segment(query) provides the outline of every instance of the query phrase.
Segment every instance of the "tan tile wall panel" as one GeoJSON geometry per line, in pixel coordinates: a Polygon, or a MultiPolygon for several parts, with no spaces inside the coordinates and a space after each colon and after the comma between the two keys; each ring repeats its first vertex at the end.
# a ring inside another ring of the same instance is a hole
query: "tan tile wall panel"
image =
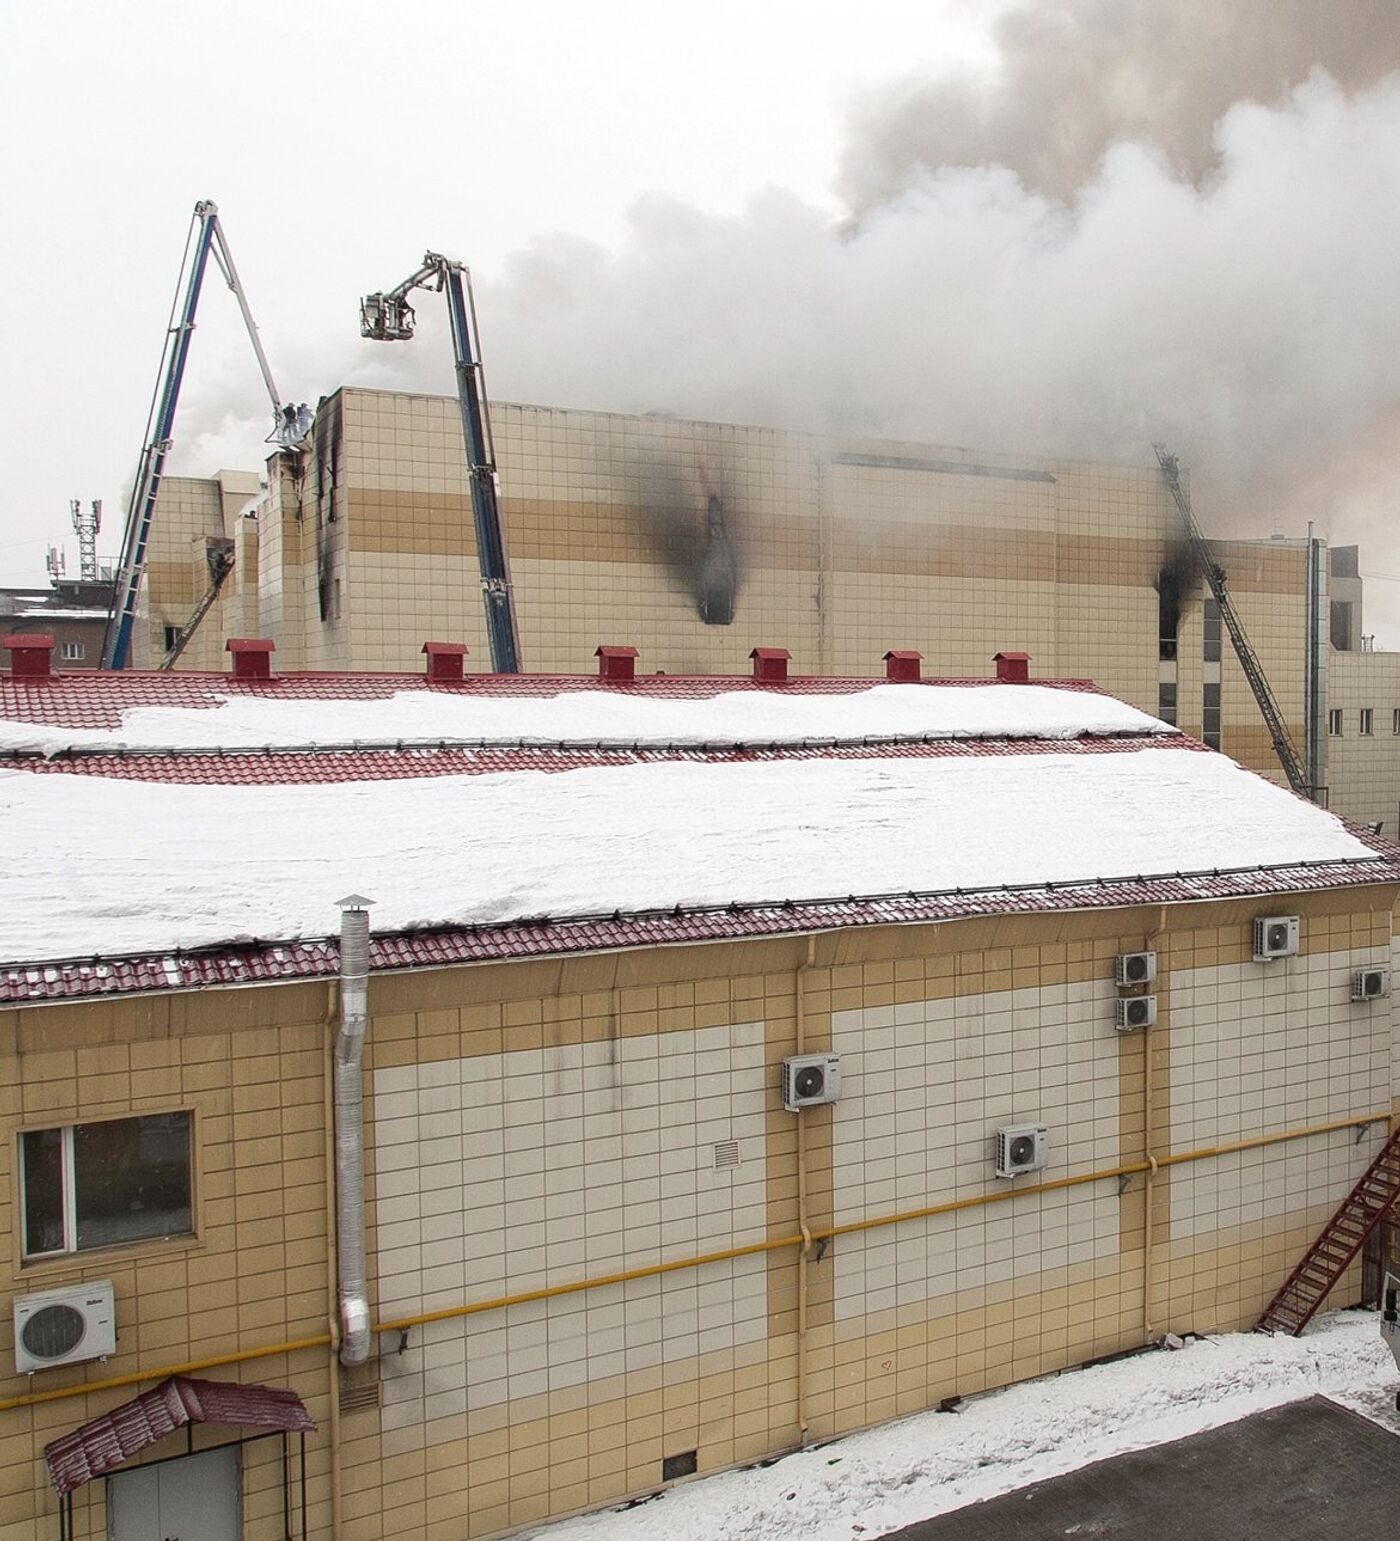
{"type": "MultiPolygon", "coordinates": [[[[133,630],[132,661],[135,667],[154,668],[164,655],[164,627],[184,625],[205,588],[204,537],[223,535],[223,504],[217,479],[166,477],[161,483],[151,524],[147,571],[141,602],[141,614],[133,630]]],[[[202,627],[181,658],[180,668],[218,668],[211,658],[222,650],[223,636],[218,617],[211,615],[207,631],[202,627]]]]}
{"type": "MultiPolygon", "coordinates": [[[[4,1013],[5,1070],[0,1082],[3,1254],[8,1296],[90,1279],[111,1279],[115,1290],[119,1348],[109,1360],[45,1374],[38,1384],[47,1390],[323,1333],[326,1307],[324,1067],[328,1028],[292,1015],[274,1025],[252,1025],[259,1013],[222,1013],[205,998],[201,1031],[178,1033],[189,1013],[160,1001],[113,1012],[110,1006],[4,1013]],[[16,1153],[19,1130],[183,1108],[194,1111],[196,1236],[23,1264],[19,1255],[16,1153]],[[209,1017],[247,1018],[249,1025],[211,1033],[209,1017]]],[[[56,1502],[40,1457],[45,1442],[133,1396],[130,1386],[9,1411],[0,1445],[0,1505],[6,1537],[50,1536],[56,1532],[56,1502]]],[[[212,1375],[295,1386],[324,1430],[327,1411],[325,1352],[270,1357],[212,1375]]],[[[281,1536],[281,1456],[270,1443],[247,1450],[243,1485],[249,1538],[281,1536]]],[[[103,1483],[95,1482],[77,1492],[77,1536],[107,1536],[103,1483]]],[[[313,1437],[309,1467],[318,1524],[324,1526],[326,1451],[322,1435],[313,1437]]],[[[8,1311],[0,1325],[0,1364],[13,1364],[12,1320],[8,1311]]],[[[26,1376],[0,1376],[0,1396],[20,1395],[34,1388],[26,1376]]],[[[304,993],[290,992],[257,1004],[270,1013],[307,1001],[304,993]]],[[[152,1447],[146,1460],[184,1453],[184,1434],[152,1447]]],[[[198,1429],[196,1449],[226,1440],[229,1430],[198,1429]]]]}
{"type": "MultiPolygon", "coordinates": [[[[1253,965],[1249,929],[1259,902],[991,919],[800,938],[431,971],[373,979],[367,1062],[372,1283],[379,1320],[797,1231],[796,1120],[779,1107],[777,1064],[795,1045],[800,995],[806,1048],[841,1051],[848,1081],[839,1106],[803,1115],[810,1223],[819,1226],[1007,1188],[990,1173],[990,1132],[1006,1120],[1050,1123],[1053,1176],[1142,1159],[1145,1142],[1143,1066],[1151,1049],[1154,1152],[1376,1111],[1389,1105],[1400,1048],[1389,1000],[1353,1008],[1341,998],[1351,968],[1389,955],[1395,891],[1299,895],[1270,905],[1303,915],[1303,955],[1285,964],[1253,965]],[[1149,1036],[1118,1036],[1111,1023],[1113,955],[1150,945],[1159,951],[1161,1025],[1149,1036]],[[740,1167],[715,1168],[716,1144],[739,1141],[740,1167]]],[[[797,1440],[797,1253],[788,1245],[768,1254],[488,1312],[379,1340],[382,1406],[344,1414],[342,1453],[348,1537],[482,1535],[657,1487],[663,1457],[695,1448],[702,1471],[771,1454],[797,1440]]],[[[1150,1303],[1144,1299],[1143,1180],[1099,1183],[834,1238],[809,1262],[807,1417],[815,1439],[1137,1344],[1151,1331],[1246,1327],[1369,1155],[1347,1132],[1173,1169],[1157,1177],[1150,1303]]],[[[0,1044],[19,1051],[0,1097],[9,1131],[0,1151],[11,1166],[17,1128],[148,1107],[194,1106],[200,1129],[200,1240],[103,1255],[45,1277],[114,1277],[124,1340],[117,1361],[74,1380],[320,1331],[326,1309],[323,1073],[333,996],[322,984],[0,1013],[0,1044]]],[[[13,1413],[2,1495],[26,1541],[53,1527],[36,1453],[42,1441],[130,1394],[115,1391],[13,1413]]],[[[216,1373],[296,1386],[325,1428],[325,1355],[312,1352],[216,1373]]],[[[323,1434],[312,1440],[313,1530],[324,1534],[326,1451],[323,1434]]],[[[247,1477],[267,1515],[248,1534],[275,1534],[274,1482],[259,1465],[247,1477]]],[[[80,1502],[80,1535],[103,1533],[99,1484],[80,1502]]]]}
{"type": "Polygon", "coordinates": [[[1329,805],[1333,810],[1363,823],[1383,822],[1383,834],[1394,840],[1400,827],[1400,739],[1395,732],[1395,713],[1400,710],[1400,653],[1331,652],[1327,661],[1327,706],[1342,711],[1342,735],[1326,738],[1329,805]],[[1360,733],[1362,708],[1372,711],[1373,733],[1367,737],[1360,733]]]}

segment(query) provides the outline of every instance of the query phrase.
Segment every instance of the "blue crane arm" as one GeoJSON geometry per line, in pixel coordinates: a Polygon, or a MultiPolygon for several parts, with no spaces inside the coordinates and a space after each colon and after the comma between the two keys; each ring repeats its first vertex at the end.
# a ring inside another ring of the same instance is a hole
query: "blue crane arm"
{"type": "Polygon", "coordinates": [[[148,435],[132,491],[102,657],[102,668],[119,670],[128,667],[132,634],[141,582],[144,575],[152,519],[171,439],[172,428],[188,354],[200,292],[217,225],[217,207],[210,201],[196,204],[182,272],[186,279],[177,319],[167,332],[159,381],[148,426],[148,435]]]}
{"type": "Polygon", "coordinates": [[[361,302],[361,335],[381,341],[405,341],[413,336],[416,317],[407,297],[416,287],[444,293],[448,307],[481,582],[493,672],[507,674],[520,673],[520,652],[493,447],[469,276],[462,264],[430,251],[417,271],[395,289],[367,295],[361,302]]]}

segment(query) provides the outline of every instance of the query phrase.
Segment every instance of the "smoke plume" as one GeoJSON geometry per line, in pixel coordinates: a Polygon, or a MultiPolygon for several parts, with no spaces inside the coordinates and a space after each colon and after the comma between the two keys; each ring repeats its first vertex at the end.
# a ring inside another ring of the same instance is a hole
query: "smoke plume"
{"type": "Polygon", "coordinates": [[[1347,0],[1338,6],[1304,0],[1019,0],[1000,13],[991,29],[1000,65],[991,77],[963,74],[937,79],[915,74],[863,94],[850,110],[838,185],[858,214],[898,197],[924,174],[953,166],[1003,165],[1016,173],[1024,186],[1062,198],[1072,197],[1093,175],[1106,149],[1125,139],[1156,145],[1174,173],[1196,182],[1218,163],[1213,126],[1232,104],[1248,98],[1271,104],[1319,67],[1348,89],[1365,88],[1400,64],[1400,14],[1394,0],[1347,0]]]}
{"type": "MultiPolygon", "coordinates": [[[[1039,0],[1020,0],[997,23],[1003,66],[992,82],[914,80],[856,105],[841,170],[850,216],[841,221],[780,190],[763,193],[738,217],[715,217],[656,194],[633,207],[627,239],[613,251],[567,236],[539,237],[477,290],[484,353],[494,394],[504,399],[901,438],[1031,453],[1103,456],[1152,465],[1150,442],[1165,439],[1190,468],[1197,515],[1212,534],[1302,534],[1309,519],[1334,542],[1359,540],[1385,572],[1400,484],[1393,451],[1400,406],[1400,73],[1395,0],[1357,0],[1327,9],[1308,0],[1039,0]]],[[[450,352],[437,306],[423,305],[415,344],[326,353],[322,390],[344,382],[451,392],[450,352]]],[[[1371,590],[1368,630],[1387,595],[1371,590]]]]}

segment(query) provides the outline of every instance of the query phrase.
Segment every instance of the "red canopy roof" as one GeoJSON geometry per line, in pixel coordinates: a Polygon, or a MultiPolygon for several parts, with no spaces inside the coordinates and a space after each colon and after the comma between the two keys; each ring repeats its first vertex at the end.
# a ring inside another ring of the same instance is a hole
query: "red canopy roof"
{"type": "Polygon", "coordinates": [[[185,1425],[205,1422],[288,1431],[314,1432],[315,1426],[299,1397],[291,1389],[171,1376],[151,1390],[47,1444],[43,1452],[54,1488],[61,1496],[110,1471],[185,1425]]]}

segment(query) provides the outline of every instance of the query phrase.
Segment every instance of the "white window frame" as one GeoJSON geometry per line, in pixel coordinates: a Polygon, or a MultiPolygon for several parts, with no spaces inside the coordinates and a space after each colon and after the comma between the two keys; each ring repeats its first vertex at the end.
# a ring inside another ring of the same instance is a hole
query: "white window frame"
{"type": "Polygon", "coordinates": [[[1359,708],[1359,736],[1373,736],[1373,708],[1359,708]]]}
{"type": "Polygon", "coordinates": [[[1392,733],[1396,735],[1400,735],[1400,708],[1394,708],[1392,712],[1392,733]]]}
{"type": "Polygon", "coordinates": [[[1328,710],[1328,736],[1339,737],[1343,735],[1343,714],[1341,708],[1334,708],[1328,710]]]}
{"type": "Polygon", "coordinates": [[[85,644],[80,641],[63,641],[60,645],[60,656],[63,661],[83,661],[86,657],[85,644]]]}
{"type": "MultiPolygon", "coordinates": [[[[144,1111],[108,1119],[90,1119],[63,1125],[49,1125],[18,1131],[17,1166],[19,1178],[19,1241],[23,1262],[41,1262],[121,1247],[149,1244],[169,1238],[146,1237],[80,1249],[76,1245],[77,1226],[74,1145],[75,1132],[78,1127],[98,1123],[133,1121],[157,1115],[144,1111]],[[23,1144],[24,1136],[44,1133],[56,1127],[61,1135],[61,1208],[64,1245],[60,1249],[30,1253],[26,1246],[28,1230],[26,1175],[23,1144]]],[[[166,1109],[168,1117],[183,1113],[188,1119],[187,1167],[190,1198],[190,1231],[175,1234],[181,1237],[195,1235],[195,1115],[191,1108],[166,1109]]]]}

